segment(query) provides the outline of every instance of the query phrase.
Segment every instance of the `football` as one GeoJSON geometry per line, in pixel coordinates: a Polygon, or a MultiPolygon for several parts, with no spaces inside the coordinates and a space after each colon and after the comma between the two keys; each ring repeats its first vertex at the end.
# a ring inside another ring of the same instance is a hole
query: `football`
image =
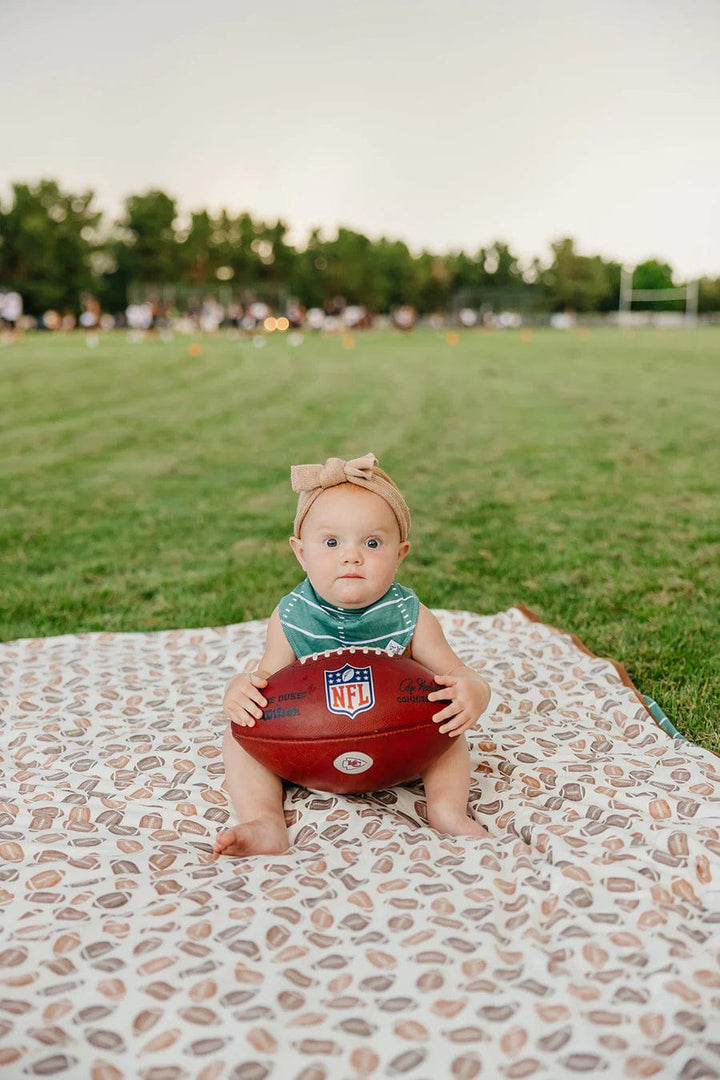
{"type": "Polygon", "coordinates": [[[451,736],[441,733],[431,717],[445,706],[442,701],[429,702],[427,694],[440,688],[430,670],[407,657],[394,657],[381,650],[350,648],[315,655],[295,662],[273,674],[263,692],[267,702],[263,717],[252,727],[231,723],[233,735],[246,751],[277,775],[310,789],[346,794],[357,793],[389,787],[418,777],[424,768],[450,747],[451,736]]]}

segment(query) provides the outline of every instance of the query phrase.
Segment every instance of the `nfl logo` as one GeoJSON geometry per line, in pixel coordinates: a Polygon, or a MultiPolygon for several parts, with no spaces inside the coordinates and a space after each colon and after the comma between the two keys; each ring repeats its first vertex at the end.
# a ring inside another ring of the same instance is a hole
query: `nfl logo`
{"type": "Polygon", "coordinates": [[[326,701],[329,711],[341,715],[347,715],[352,719],[360,713],[372,708],[375,702],[372,672],[369,666],[359,667],[346,663],[342,668],[324,672],[326,701]]]}

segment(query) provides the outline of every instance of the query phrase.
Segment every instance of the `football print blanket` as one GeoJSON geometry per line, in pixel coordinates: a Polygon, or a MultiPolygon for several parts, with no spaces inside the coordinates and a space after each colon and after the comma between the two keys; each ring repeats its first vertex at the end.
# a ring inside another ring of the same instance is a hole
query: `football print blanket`
{"type": "Polygon", "coordinates": [[[227,678],[260,657],[265,623],[141,634],[86,634],[0,645],[0,1074],[10,1080],[39,1076],[101,1080],[212,1080],[525,1077],[720,1077],[720,774],[717,757],[660,727],[621,669],[586,652],[576,640],[514,608],[494,616],[437,612],[458,655],[482,671],[495,690],[493,710],[469,737],[474,771],[470,808],[492,833],[489,840],[465,840],[436,834],[427,827],[421,783],[349,797],[289,787],[285,806],[293,847],[286,855],[217,859],[212,842],[230,815],[223,788],[221,695],[227,678]]]}

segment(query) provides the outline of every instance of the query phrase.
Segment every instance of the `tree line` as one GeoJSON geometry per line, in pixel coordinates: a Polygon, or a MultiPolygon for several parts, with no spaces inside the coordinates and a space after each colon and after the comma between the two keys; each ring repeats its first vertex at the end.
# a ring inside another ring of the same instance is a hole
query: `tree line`
{"type": "MultiPolygon", "coordinates": [[[[110,221],[96,208],[94,191],[66,192],[55,180],[44,179],[34,183],[13,183],[9,199],[0,201],[0,287],[19,291],[27,313],[38,316],[48,309],[76,313],[84,295],[92,294],[107,312],[123,311],[134,286],[157,289],[183,285],[186,294],[223,291],[239,301],[257,297],[277,306],[292,298],[307,307],[328,307],[338,302],[361,305],[373,313],[389,312],[401,305],[412,305],[420,315],[482,305],[541,311],[607,312],[618,309],[621,263],[577,252],[573,238],[561,238],[552,244],[549,259],[524,263],[500,239],[474,252],[456,251],[440,254],[425,250],[413,253],[404,241],[383,237],[374,240],[351,228],[339,228],[333,238],[314,228],[303,246],[290,243],[288,224],[281,220],[263,221],[246,212],[196,210],[184,216],[174,198],[160,189],[127,196],[120,218],[110,221]]],[[[653,257],[636,268],[632,287],[640,290],[676,286],[671,265],[653,257]]],[[[720,311],[720,277],[700,280],[699,311],[720,311]]],[[[684,300],[664,302],[665,308],[683,309],[684,300]]]]}

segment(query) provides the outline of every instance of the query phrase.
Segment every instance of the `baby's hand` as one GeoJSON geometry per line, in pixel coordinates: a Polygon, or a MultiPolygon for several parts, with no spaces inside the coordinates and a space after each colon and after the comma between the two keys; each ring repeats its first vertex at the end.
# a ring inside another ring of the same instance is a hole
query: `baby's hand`
{"type": "Polygon", "coordinates": [[[487,682],[479,675],[450,674],[446,675],[436,675],[434,680],[444,687],[427,695],[430,701],[440,700],[450,702],[447,706],[433,716],[433,721],[444,725],[439,728],[440,732],[447,733],[452,737],[456,737],[474,725],[489,703],[492,692],[487,682]]]}
{"type": "Polygon", "coordinates": [[[261,671],[256,672],[245,672],[233,677],[228,684],[224,695],[223,706],[226,715],[233,721],[242,726],[254,726],[256,719],[261,719],[267,702],[261,691],[267,684],[267,679],[261,671]]]}

